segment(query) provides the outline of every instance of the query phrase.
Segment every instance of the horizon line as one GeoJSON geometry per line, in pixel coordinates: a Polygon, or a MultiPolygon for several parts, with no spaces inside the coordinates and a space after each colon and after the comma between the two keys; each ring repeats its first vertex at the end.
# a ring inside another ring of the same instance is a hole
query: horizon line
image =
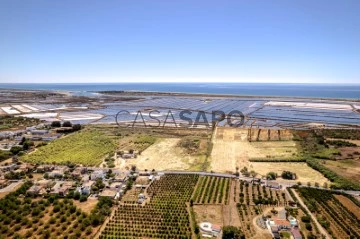
{"type": "Polygon", "coordinates": [[[306,84],[331,85],[360,85],[360,82],[349,83],[335,82],[296,82],[292,83],[292,82],[288,83],[282,82],[238,82],[228,81],[224,82],[206,81],[177,81],[173,82],[169,81],[141,81],[133,82],[129,81],[126,81],[122,82],[59,82],[24,82],[0,82],[0,85],[5,84],[54,84],[52,85],[60,84],[69,84],[67,85],[76,84],[130,84],[155,84],[153,83],[159,84],[163,83],[168,84],[183,84],[181,83],[196,84],[202,83],[211,84],[280,84],[297,85],[301,84],[306,85],[306,84]]]}

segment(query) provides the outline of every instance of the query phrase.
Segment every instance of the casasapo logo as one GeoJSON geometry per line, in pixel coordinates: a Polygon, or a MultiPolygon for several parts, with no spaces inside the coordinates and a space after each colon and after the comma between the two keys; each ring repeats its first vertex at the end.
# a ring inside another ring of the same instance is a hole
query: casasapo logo
{"type": "Polygon", "coordinates": [[[139,110],[137,111],[121,110],[115,115],[116,124],[120,127],[150,127],[154,128],[161,127],[171,127],[194,128],[201,127],[210,128],[219,123],[232,127],[241,127],[244,123],[244,115],[241,111],[235,110],[225,113],[224,111],[218,110],[210,112],[185,110],[172,110],[139,110]]]}

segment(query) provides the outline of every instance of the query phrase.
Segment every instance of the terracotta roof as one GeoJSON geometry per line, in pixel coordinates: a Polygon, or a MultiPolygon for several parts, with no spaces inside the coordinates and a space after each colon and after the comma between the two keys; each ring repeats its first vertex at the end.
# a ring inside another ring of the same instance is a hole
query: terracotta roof
{"type": "Polygon", "coordinates": [[[290,222],[286,220],[280,219],[274,219],[275,224],[279,226],[286,226],[290,227],[290,222]]]}
{"type": "Polygon", "coordinates": [[[212,224],[211,228],[213,229],[211,230],[220,231],[221,230],[221,226],[216,224],[212,224]]]}

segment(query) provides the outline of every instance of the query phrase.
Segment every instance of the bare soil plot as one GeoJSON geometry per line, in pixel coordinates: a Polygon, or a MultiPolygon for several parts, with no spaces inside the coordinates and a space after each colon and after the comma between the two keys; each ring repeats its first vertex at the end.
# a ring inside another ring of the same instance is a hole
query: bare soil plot
{"type": "Polygon", "coordinates": [[[142,170],[146,169],[151,170],[151,169],[162,170],[185,170],[189,169],[193,170],[197,170],[197,166],[203,164],[205,160],[205,155],[190,155],[185,153],[182,149],[178,147],[178,143],[180,140],[180,138],[165,138],[163,139],[158,139],[156,143],[152,145],[142,152],[137,158],[124,160],[122,167],[130,167],[131,165],[135,165],[142,170]]]}
{"type": "Polygon", "coordinates": [[[248,158],[248,151],[251,150],[250,144],[247,140],[247,130],[241,129],[235,129],[231,128],[229,129],[221,128],[217,128],[215,134],[213,138],[213,146],[211,154],[211,161],[210,166],[211,170],[218,172],[234,172],[237,167],[247,167],[249,163],[248,158]]]}
{"type": "Polygon", "coordinates": [[[353,212],[358,219],[360,219],[360,208],[353,202],[348,198],[346,196],[340,195],[335,195],[333,196],[342,203],[349,211],[353,212]]]}
{"type": "MultiPolygon", "coordinates": [[[[318,182],[321,186],[325,182],[330,183],[322,174],[315,170],[311,168],[305,163],[294,163],[288,162],[284,163],[270,162],[272,163],[260,162],[251,162],[249,169],[254,171],[263,176],[264,176],[269,172],[274,172],[280,175],[284,171],[288,171],[295,172],[298,178],[294,181],[299,181],[303,183],[311,182],[313,183],[318,182]]],[[[279,181],[291,181],[293,180],[288,180],[276,179],[279,181]]]]}
{"type": "Polygon", "coordinates": [[[137,202],[139,198],[139,194],[144,192],[144,190],[142,189],[137,188],[133,187],[132,189],[126,191],[125,195],[122,197],[121,202],[124,203],[131,203],[129,204],[135,203],[137,202]]]}
{"type": "Polygon", "coordinates": [[[253,148],[253,150],[249,151],[249,159],[258,158],[266,158],[273,159],[271,158],[280,159],[290,159],[296,157],[297,153],[296,143],[293,141],[269,141],[267,142],[251,142],[250,144],[253,148]]]}
{"type": "Polygon", "coordinates": [[[348,159],[350,160],[340,160],[336,161],[330,160],[325,160],[323,165],[343,177],[351,180],[355,180],[360,183],[360,161],[358,158],[357,160],[353,159],[348,159]]]}
{"type": "Polygon", "coordinates": [[[97,203],[98,203],[98,199],[88,198],[88,200],[84,202],[82,202],[74,200],[73,202],[75,206],[79,208],[84,212],[90,214],[91,211],[95,208],[97,203]]]}
{"type": "Polygon", "coordinates": [[[204,222],[209,222],[213,224],[217,224],[223,226],[224,221],[223,214],[223,205],[194,205],[193,208],[196,216],[195,216],[197,223],[204,222]]]}

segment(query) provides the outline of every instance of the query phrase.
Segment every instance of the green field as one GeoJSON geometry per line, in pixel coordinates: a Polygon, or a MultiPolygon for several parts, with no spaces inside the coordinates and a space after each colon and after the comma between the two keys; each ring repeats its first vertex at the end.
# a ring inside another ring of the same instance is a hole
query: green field
{"type": "Polygon", "coordinates": [[[49,163],[64,164],[68,162],[85,165],[94,166],[98,165],[102,162],[102,158],[107,154],[115,150],[116,148],[116,143],[114,139],[97,130],[85,130],[80,132],[74,133],[54,141],[45,146],[36,149],[36,151],[22,157],[22,160],[33,163],[49,163]]]}

